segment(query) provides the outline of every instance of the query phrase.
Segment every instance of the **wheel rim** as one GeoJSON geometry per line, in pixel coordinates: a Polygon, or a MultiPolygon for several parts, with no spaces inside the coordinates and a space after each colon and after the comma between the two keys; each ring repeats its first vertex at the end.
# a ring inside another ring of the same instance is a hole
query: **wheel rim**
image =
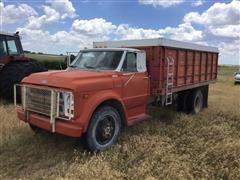
{"type": "Polygon", "coordinates": [[[115,120],[112,116],[108,115],[106,116],[105,116],[101,119],[97,125],[96,130],[96,140],[100,145],[104,145],[110,142],[112,139],[114,135],[115,129],[115,120]]]}

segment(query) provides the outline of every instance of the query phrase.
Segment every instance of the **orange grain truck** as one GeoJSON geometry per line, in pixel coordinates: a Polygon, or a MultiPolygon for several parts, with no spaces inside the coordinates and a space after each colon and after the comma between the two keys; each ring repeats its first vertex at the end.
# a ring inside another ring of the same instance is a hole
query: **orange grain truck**
{"type": "MultiPolygon", "coordinates": [[[[123,126],[127,126],[143,120],[149,117],[145,111],[149,102],[157,106],[162,106],[176,104],[179,110],[190,112],[197,114],[208,105],[208,87],[210,83],[215,83],[217,76],[218,52],[217,48],[170,40],[160,38],[160,39],[131,40],[119,41],[96,42],[93,49],[81,50],[76,58],[71,64],[68,69],[60,71],[53,71],[33,74],[23,79],[21,84],[15,86],[15,91],[21,87],[21,102],[17,108],[17,112],[19,119],[27,122],[34,131],[44,129],[54,133],[58,133],[74,137],[78,137],[85,135],[88,148],[93,151],[99,151],[107,149],[116,142],[123,126]]],[[[15,102],[16,104],[17,98],[15,92],[15,102]]]]}

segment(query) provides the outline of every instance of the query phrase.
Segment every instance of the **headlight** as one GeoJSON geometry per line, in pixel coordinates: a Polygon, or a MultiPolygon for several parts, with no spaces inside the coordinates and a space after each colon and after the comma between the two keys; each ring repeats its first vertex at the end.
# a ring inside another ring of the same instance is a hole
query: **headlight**
{"type": "Polygon", "coordinates": [[[69,120],[72,118],[73,118],[74,114],[74,98],[72,93],[70,92],[60,92],[58,96],[58,115],[59,117],[64,119],[69,120]]]}

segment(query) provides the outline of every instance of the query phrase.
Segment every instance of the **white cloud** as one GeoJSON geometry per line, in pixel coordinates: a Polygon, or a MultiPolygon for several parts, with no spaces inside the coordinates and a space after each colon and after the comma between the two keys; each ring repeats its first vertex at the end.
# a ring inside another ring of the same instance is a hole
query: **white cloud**
{"type": "Polygon", "coordinates": [[[41,28],[37,28],[37,24],[33,24],[29,27],[28,25],[24,27],[17,29],[23,37],[23,44],[24,48],[29,50],[38,52],[41,51],[46,52],[50,52],[65,53],[65,51],[77,51],[85,47],[92,47],[93,41],[101,41],[108,40],[110,34],[114,32],[117,27],[110,22],[109,22],[104,19],[100,18],[85,20],[74,20],[71,26],[68,31],[58,31],[54,33],[50,33],[49,31],[45,31],[41,28]],[[37,42],[37,46],[33,47],[34,42],[37,42]],[[36,28],[33,27],[36,26],[36,28]]]}
{"type": "Polygon", "coordinates": [[[68,0],[47,0],[46,2],[50,4],[51,8],[53,9],[60,14],[61,19],[63,19],[67,17],[74,18],[76,16],[75,12],[76,12],[75,8],[73,6],[72,2],[68,0]]]}
{"type": "Polygon", "coordinates": [[[160,6],[165,8],[179,4],[183,3],[185,1],[183,0],[139,0],[137,1],[141,4],[147,5],[151,5],[155,7],[160,6]]]}
{"type": "Polygon", "coordinates": [[[107,35],[111,33],[115,28],[116,30],[116,26],[111,23],[112,22],[107,22],[105,19],[101,18],[94,18],[96,19],[84,20],[74,20],[72,26],[72,30],[83,34],[85,35],[92,36],[97,36],[95,35],[102,36],[107,35]]]}
{"type": "Polygon", "coordinates": [[[43,23],[44,25],[45,20],[45,16],[35,17],[37,16],[32,16],[28,18],[28,23],[27,21],[26,27],[29,29],[38,29],[42,28],[43,23]]]}
{"type": "Polygon", "coordinates": [[[45,13],[45,15],[43,15],[46,22],[55,22],[61,19],[61,16],[59,12],[58,12],[54,9],[48,6],[44,6],[44,10],[43,10],[45,13]]]}
{"type": "Polygon", "coordinates": [[[191,12],[185,15],[184,20],[186,22],[192,22],[200,24],[202,24],[210,26],[219,26],[229,24],[236,25],[240,23],[240,17],[239,13],[240,13],[239,9],[240,5],[240,1],[234,0],[232,2],[228,4],[224,3],[216,3],[210,7],[210,8],[201,14],[200,14],[197,12],[191,12]]]}
{"type": "Polygon", "coordinates": [[[192,27],[190,23],[183,23],[185,24],[181,24],[176,27],[168,27],[161,29],[156,30],[152,29],[135,28],[128,25],[124,25],[124,24],[119,25],[116,31],[117,36],[121,39],[138,39],[155,38],[164,37],[178,40],[189,41],[198,41],[202,39],[202,31],[198,30],[196,30],[192,27]]]}
{"type": "MultiPolygon", "coordinates": [[[[53,52],[63,53],[68,50],[75,51],[85,47],[92,47],[92,41],[101,41],[115,39],[117,40],[122,39],[138,39],[153,38],[166,37],[179,40],[190,41],[200,41],[202,37],[202,32],[194,29],[191,25],[187,23],[181,24],[176,27],[169,27],[162,29],[156,29],[158,30],[132,27],[126,24],[115,25],[108,21],[102,18],[97,18],[93,19],[85,20],[78,19],[74,20],[71,27],[68,31],[58,31],[54,33],[51,33],[38,28],[38,24],[34,24],[32,23],[31,27],[27,26],[17,29],[23,37],[24,42],[29,42],[24,44],[24,48],[30,50],[36,51],[53,52]],[[39,50],[33,49],[32,45],[35,42],[37,42],[39,50]]],[[[34,22],[34,19],[30,22],[34,22]]]]}
{"type": "Polygon", "coordinates": [[[196,7],[203,5],[204,1],[205,0],[196,0],[194,1],[193,1],[192,5],[196,7]]]}
{"type": "Polygon", "coordinates": [[[35,51],[35,52],[56,53],[64,53],[67,51],[78,51],[86,47],[90,48],[92,45],[93,41],[102,41],[107,40],[106,37],[99,36],[95,36],[91,37],[85,35],[71,30],[69,31],[60,31],[53,33],[39,29],[18,28],[17,31],[19,31],[21,36],[22,36],[23,48],[27,50],[35,51]]]}
{"type": "Polygon", "coordinates": [[[213,35],[221,37],[236,38],[240,39],[240,24],[236,25],[223,25],[219,27],[209,28],[209,32],[213,35]]]}
{"type": "Polygon", "coordinates": [[[238,54],[240,58],[240,39],[237,39],[232,42],[234,43],[228,43],[222,42],[219,47],[221,50],[231,54],[234,53],[238,53],[238,54]]]}
{"type": "Polygon", "coordinates": [[[2,4],[1,2],[1,9],[0,18],[2,19],[2,23],[7,24],[21,23],[27,19],[28,17],[37,15],[38,13],[30,6],[26,4],[14,5],[10,5],[4,6],[3,2],[2,4]]]}
{"type": "Polygon", "coordinates": [[[28,21],[26,27],[30,29],[39,29],[43,27],[44,25],[56,22],[58,22],[66,18],[72,18],[76,17],[75,11],[76,11],[72,4],[73,3],[68,0],[60,0],[62,1],[56,0],[47,0],[46,3],[50,5],[48,6],[43,6],[43,10],[44,14],[40,16],[30,16],[28,19],[28,21]]]}
{"type": "Polygon", "coordinates": [[[201,30],[197,30],[189,23],[185,23],[178,25],[178,27],[166,27],[166,28],[161,30],[163,35],[167,36],[172,39],[187,41],[199,41],[203,38],[203,34],[201,30]]]}
{"type": "Polygon", "coordinates": [[[234,41],[230,43],[226,43],[224,42],[220,43],[219,47],[220,53],[220,63],[229,64],[235,64],[240,65],[240,39],[238,39],[234,40],[234,41]]]}
{"type": "Polygon", "coordinates": [[[121,39],[136,39],[153,38],[158,38],[162,36],[158,30],[147,29],[139,28],[130,27],[130,26],[126,24],[122,24],[118,26],[115,32],[116,35],[121,39]]]}

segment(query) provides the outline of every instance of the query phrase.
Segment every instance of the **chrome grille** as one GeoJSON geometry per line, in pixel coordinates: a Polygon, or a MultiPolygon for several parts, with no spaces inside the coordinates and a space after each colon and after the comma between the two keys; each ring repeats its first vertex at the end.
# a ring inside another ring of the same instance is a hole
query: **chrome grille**
{"type": "Polygon", "coordinates": [[[26,90],[26,109],[30,110],[28,111],[33,111],[39,113],[49,116],[50,116],[51,112],[51,91],[46,89],[40,89],[31,87],[27,87],[26,90]]]}
{"type": "Polygon", "coordinates": [[[15,84],[14,87],[14,105],[22,109],[24,114],[25,120],[28,121],[29,115],[28,117],[29,112],[33,112],[49,116],[49,121],[51,125],[51,131],[55,133],[55,124],[56,118],[62,119],[65,120],[70,120],[73,118],[74,114],[74,98],[72,92],[63,90],[45,87],[31,85],[27,85],[15,84]],[[62,96],[64,92],[66,94],[63,96],[69,96],[70,100],[69,104],[65,107],[64,112],[66,110],[70,112],[71,113],[64,114],[62,115],[61,109],[60,111],[61,103],[66,104],[65,99],[62,103],[61,98],[60,96],[62,93],[62,96]],[[19,104],[18,105],[17,89],[21,90],[21,103],[19,104]]]}

